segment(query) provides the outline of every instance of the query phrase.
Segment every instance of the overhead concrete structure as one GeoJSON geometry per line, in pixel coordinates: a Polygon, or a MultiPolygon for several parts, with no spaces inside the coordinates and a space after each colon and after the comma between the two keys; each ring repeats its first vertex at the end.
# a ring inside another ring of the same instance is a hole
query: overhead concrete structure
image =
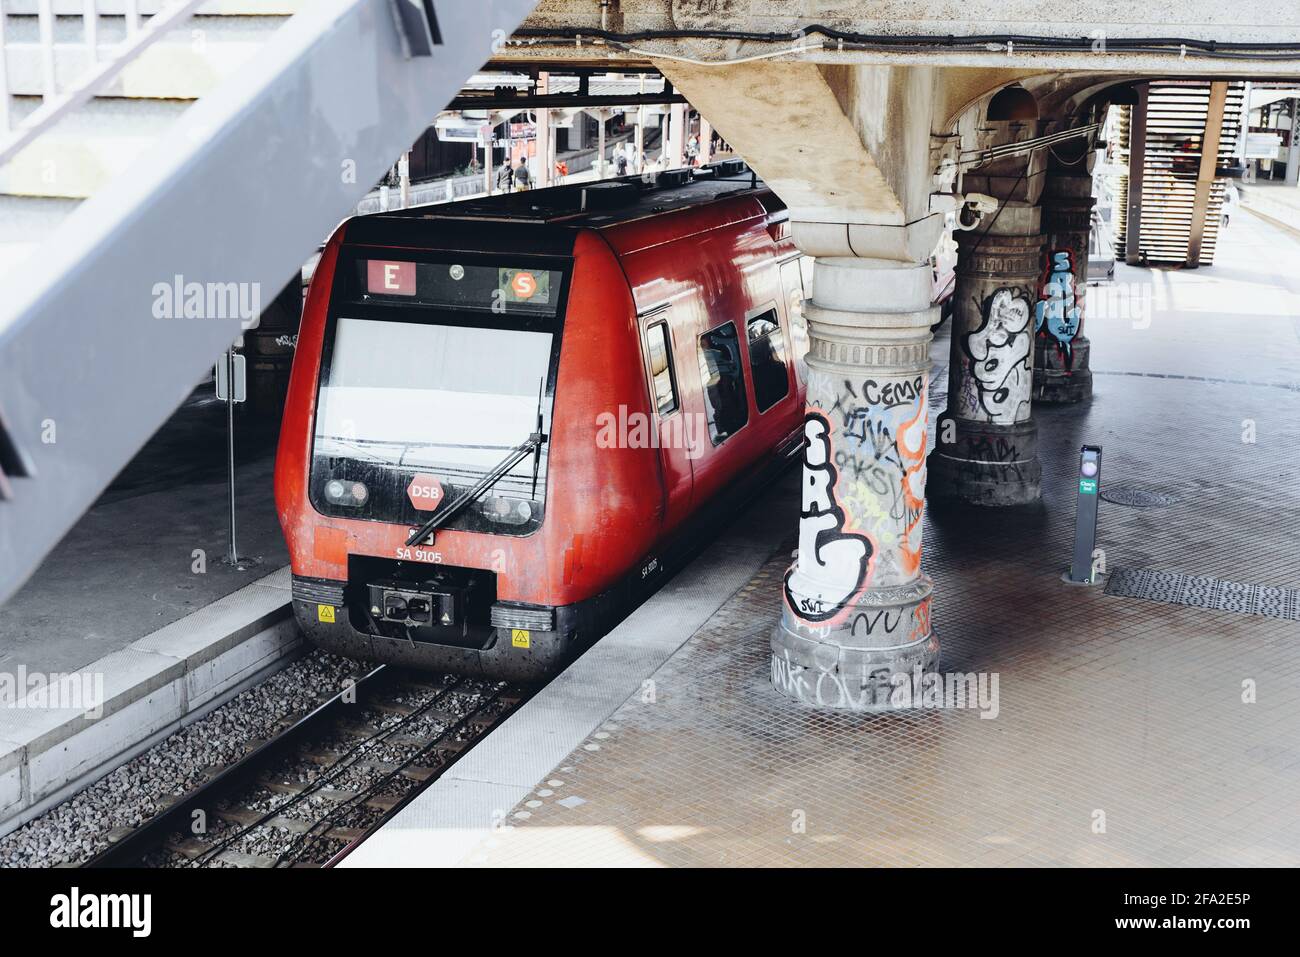
{"type": "Polygon", "coordinates": [[[860,0],[755,0],[741,4],[719,0],[542,0],[496,59],[583,59],[597,63],[611,57],[661,59],[671,56],[713,61],[773,55],[776,47],[817,61],[1012,69],[1027,75],[1127,71],[1156,75],[1232,73],[1236,75],[1295,76],[1300,28],[1300,9],[1284,5],[1229,6],[1215,0],[1174,0],[1139,5],[1120,0],[1082,0],[1066,7],[1037,0],[935,0],[922,4],[901,0],[865,3],[860,0]],[[1271,54],[1261,59],[1237,56],[1242,52],[1271,54]]]}
{"type": "MultiPolygon", "coordinates": [[[[1032,410],[1034,347],[1039,318],[1058,344],[1070,317],[1064,278],[1044,249],[1077,249],[1081,182],[1062,169],[1049,197],[1046,237],[1041,206],[1049,146],[1070,141],[1092,142],[1108,88],[1153,76],[1238,73],[1277,76],[1300,73],[1300,10],[1232,9],[1204,0],[1143,6],[1094,0],[1063,9],[1032,0],[857,3],[720,3],[701,0],[543,1],[496,58],[503,65],[550,59],[654,65],[788,204],[794,242],[816,260],[808,317],[811,340],[799,550],[785,581],[782,618],[772,634],[772,678],[778,691],[804,702],[835,708],[881,709],[909,673],[935,666],[938,645],[929,625],[931,584],[922,571],[920,529],[926,482],[925,398],[932,310],[930,254],[951,218],[962,222],[949,413],[934,460],[943,489],[967,501],[1003,504],[1036,500],[1040,484],[1032,410]],[[1036,115],[1027,125],[990,122],[988,105],[998,91],[1019,83],[1017,114],[1036,115]],[[1272,44],[1268,52],[1233,44],[1272,44]]],[[[1082,342],[1048,370],[1058,380],[1087,367],[1082,342]]],[[[1086,252],[1069,263],[1073,284],[1086,274],[1086,252]]]]}

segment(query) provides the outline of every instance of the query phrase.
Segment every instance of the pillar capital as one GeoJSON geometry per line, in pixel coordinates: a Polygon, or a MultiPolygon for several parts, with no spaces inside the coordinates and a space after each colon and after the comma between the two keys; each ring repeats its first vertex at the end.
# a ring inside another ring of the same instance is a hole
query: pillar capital
{"type": "Polygon", "coordinates": [[[929,257],[945,228],[945,219],[942,213],[932,213],[912,222],[904,222],[902,211],[844,210],[822,210],[817,208],[790,206],[791,237],[802,252],[820,258],[844,258],[868,261],[881,260],[899,263],[920,263],[929,257]]]}
{"type": "Polygon", "coordinates": [[[975,245],[985,236],[1036,236],[1041,232],[1043,211],[1041,206],[1027,204],[1014,200],[1003,203],[998,210],[986,217],[986,222],[974,230],[958,232],[956,237],[959,244],[975,245]]]}

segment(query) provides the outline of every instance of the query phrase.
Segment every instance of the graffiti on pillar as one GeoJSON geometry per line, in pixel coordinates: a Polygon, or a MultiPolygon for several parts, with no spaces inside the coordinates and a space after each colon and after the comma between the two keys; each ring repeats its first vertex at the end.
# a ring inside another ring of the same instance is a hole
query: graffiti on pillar
{"type": "Polygon", "coordinates": [[[1079,330],[1082,317],[1082,305],[1077,299],[1073,251],[1066,249],[1056,249],[1049,254],[1042,281],[1042,294],[1036,306],[1035,331],[1037,336],[1051,340],[1062,356],[1064,369],[1071,369],[1072,344],[1079,330]]]}
{"type": "Polygon", "coordinates": [[[837,473],[833,460],[831,427],[826,416],[818,410],[810,410],[805,417],[804,431],[805,439],[802,498],[799,529],[799,557],[797,565],[786,574],[784,589],[786,599],[793,613],[805,621],[822,622],[832,620],[863,587],[869,576],[874,549],[869,537],[845,530],[846,517],[835,496],[837,473]],[[790,579],[797,567],[808,572],[800,578],[800,594],[792,593],[790,579]]]}
{"type": "Polygon", "coordinates": [[[878,548],[875,575],[887,584],[910,580],[919,570],[921,554],[921,524],[924,506],[927,394],[927,376],[914,375],[899,379],[844,380],[837,391],[831,417],[842,419],[834,461],[844,479],[841,497],[849,513],[853,527],[866,531],[878,548]]]}
{"type": "Polygon", "coordinates": [[[1032,335],[1030,331],[1031,311],[1027,296],[1021,288],[1001,287],[985,299],[981,312],[981,325],[963,336],[960,342],[967,358],[962,384],[969,412],[975,417],[999,424],[1012,424],[1027,417],[1029,412],[1032,378],[1032,335]]]}

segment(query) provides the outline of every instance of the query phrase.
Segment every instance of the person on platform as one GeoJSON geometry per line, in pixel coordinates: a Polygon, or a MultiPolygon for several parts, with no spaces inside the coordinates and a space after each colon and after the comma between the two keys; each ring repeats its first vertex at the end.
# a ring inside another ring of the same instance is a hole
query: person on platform
{"type": "Polygon", "coordinates": [[[514,187],[516,191],[523,191],[532,187],[532,177],[527,165],[526,157],[520,157],[518,165],[514,171],[514,187]]]}
{"type": "Polygon", "coordinates": [[[496,176],[496,189],[500,192],[510,192],[513,181],[513,171],[508,161],[503,163],[496,176]]]}

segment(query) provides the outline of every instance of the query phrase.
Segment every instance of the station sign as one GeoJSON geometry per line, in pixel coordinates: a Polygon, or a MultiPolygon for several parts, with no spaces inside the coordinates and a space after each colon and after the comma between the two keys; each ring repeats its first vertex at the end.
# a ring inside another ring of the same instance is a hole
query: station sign
{"type": "MultiPolygon", "coordinates": [[[[234,384],[233,403],[244,403],[247,399],[247,382],[246,359],[244,355],[236,353],[233,357],[234,377],[234,384]]],[[[219,361],[215,365],[214,374],[216,399],[227,402],[231,394],[229,378],[231,373],[225,356],[219,361]]]]}

